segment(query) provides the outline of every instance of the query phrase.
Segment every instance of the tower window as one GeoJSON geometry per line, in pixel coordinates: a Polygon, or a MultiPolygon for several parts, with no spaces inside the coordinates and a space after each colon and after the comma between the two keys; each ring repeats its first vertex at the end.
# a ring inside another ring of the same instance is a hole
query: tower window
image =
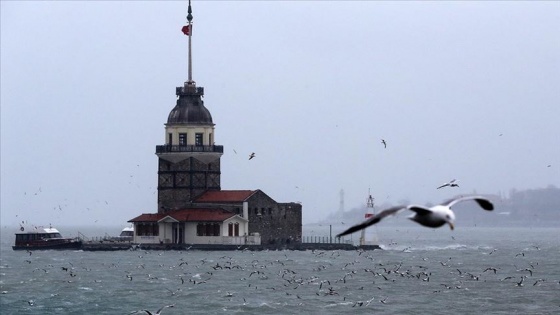
{"type": "Polygon", "coordinates": [[[187,134],[185,133],[179,133],[179,144],[180,146],[184,146],[187,145],[187,134]]]}
{"type": "Polygon", "coordinates": [[[214,145],[213,140],[212,133],[209,133],[209,140],[208,144],[210,145],[214,145]]]}
{"type": "Polygon", "coordinates": [[[168,133],[168,145],[172,145],[172,133],[168,133]]]}
{"type": "Polygon", "coordinates": [[[195,136],[195,145],[200,146],[204,145],[203,144],[203,134],[201,133],[196,133],[195,136]]]}

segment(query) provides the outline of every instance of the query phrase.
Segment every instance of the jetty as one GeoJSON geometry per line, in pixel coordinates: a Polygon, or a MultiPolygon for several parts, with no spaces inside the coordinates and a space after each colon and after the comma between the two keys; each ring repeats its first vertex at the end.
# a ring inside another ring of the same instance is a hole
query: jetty
{"type": "Polygon", "coordinates": [[[234,251],[238,250],[243,251],[284,250],[304,251],[311,250],[377,250],[382,248],[378,245],[355,245],[347,243],[306,243],[277,245],[273,244],[269,245],[239,245],[217,244],[136,244],[129,242],[93,241],[86,241],[82,243],[81,249],[85,251],[109,251],[132,250],[175,250],[184,251],[188,250],[209,251],[234,251]]]}

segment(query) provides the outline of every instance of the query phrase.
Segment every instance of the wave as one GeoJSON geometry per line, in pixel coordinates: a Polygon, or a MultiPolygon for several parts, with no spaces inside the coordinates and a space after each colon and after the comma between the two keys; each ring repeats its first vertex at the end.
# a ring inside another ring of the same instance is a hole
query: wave
{"type": "Polygon", "coordinates": [[[478,250],[482,247],[477,246],[462,244],[448,244],[446,245],[430,245],[412,246],[408,246],[400,245],[394,246],[380,245],[381,249],[388,251],[392,251],[403,252],[408,253],[416,251],[434,251],[457,250],[478,250]]]}

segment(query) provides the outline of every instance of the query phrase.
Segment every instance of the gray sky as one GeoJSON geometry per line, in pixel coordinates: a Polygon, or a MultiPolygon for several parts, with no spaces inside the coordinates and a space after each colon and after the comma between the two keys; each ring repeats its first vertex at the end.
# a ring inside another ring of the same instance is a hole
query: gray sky
{"type": "MultiPolygon", "coordinates": [[[[216,125],[216,143],[223,145],[221,189],[260,189],[279,202],[302,201],[304,223],[312,223],[339,209],[340,189],[345,189],[345,209],[363,206],[370,188],[378,204],[406,199],[416,203],[437,202],[460,193],[507,193],[512,189],[532,189],[560,183],[560,2],[424,2],[248,1],[193,2],[193,79],[205,89],[205,103],[216,125]],[[435,190],[439,185],[456,177],[460,188],[435,190]],[[247,160],[250,152],[256,152],[256,159],[247,160]],[[380,139],[388,141],[385,150],[380,139]]],[[[187,37],[180,32],[186,21],[187,2],[155,1],[56,1],[1,1],[1,225],[15,225],[23,219],[35,224],[78,225],[122,224],[143,212],[156,212],[157,162],[154,146],[164,144],[164,124],[175,103],[175,88],[187,80],[187,37]]]]}

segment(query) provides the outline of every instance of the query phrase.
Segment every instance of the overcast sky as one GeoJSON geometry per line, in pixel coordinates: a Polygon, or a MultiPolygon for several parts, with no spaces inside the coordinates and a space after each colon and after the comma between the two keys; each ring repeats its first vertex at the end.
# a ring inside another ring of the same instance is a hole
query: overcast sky
{"type": "MultiPolygon", "coordinates": [[[[221,168],[221,189],[260,189],[278,202],[302,202],[304,223],[315,222],[340,209],[340,189],[344,189],[345,210],[365,205],[369,188],[377,204],[406,200],[421,204],[441,201],[459,193],[507,194],[511,189],[537,189],[560,183],[560,2],[355,1],[285,1],[193,1],[193,79],[205,89],[205,104],[214,118],[216,144],[224,145],[221,168]],[[435,189],[453,178],[459,179],[459,188],[435,189]],[[256,152],[256,159],[248,160],[249,153],[256,152]]],[[[38,225],[122,225],[139,214],[157,211],[157,159],[154,147],[165,143],[164,124],[176,101],[175,88],[187,80],[187,37],[180,31],[186,20],[187,1],[1,1],[1,225],[9,226],[25,220],[38,225]]]]}

